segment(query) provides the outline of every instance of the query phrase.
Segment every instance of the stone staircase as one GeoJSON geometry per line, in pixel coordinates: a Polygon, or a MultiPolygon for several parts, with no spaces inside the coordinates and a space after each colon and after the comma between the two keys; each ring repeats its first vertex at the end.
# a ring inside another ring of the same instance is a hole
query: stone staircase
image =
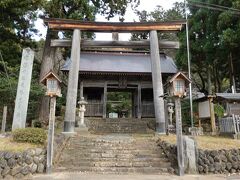
{"type": "Polygon", "coordinates": [[[153,133],[155,132],[155,119],[153,118],[140,119],[132,118],[126,118],[112,119],[92,118],[87,118],[85,121],[87,126],[88,126],[89,131],[96,134],[100,134],[119,133],[136,133],[140,134],[153,133]]]}
{"type": "Polygon", "coordinates": [[[86,133],[82,133],[78,132],[75,136],[70,138],[65,148],[62,152],[60,157],[57,161],[54,166],[55,171],[65,171],[88,172],[92,172],[108,174],[135,173],[153,174],[157,174],[168,173],[168,171],[171,166],[171,164],[166,158],[159,147],[157,146],[153,136],[142,137],[135,137],[132,135],[123,134],[105,135],[91,135],[86,133]]]}

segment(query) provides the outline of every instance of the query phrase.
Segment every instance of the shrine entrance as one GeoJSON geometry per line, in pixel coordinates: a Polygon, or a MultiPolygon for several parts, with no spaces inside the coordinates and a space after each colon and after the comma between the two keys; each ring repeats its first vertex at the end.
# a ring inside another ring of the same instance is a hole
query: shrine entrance
{"type": "MultiPolygon", "coordinates": [[[[98,100],[99,114],[103,119],[107,119],[107,90],[115,89],[111,86],[118,84],[118,89],[134,86],[134,92],[137,92],[137,97],[132,95],[132,113],[139,119],[143,118],[144,112],[143,108],[145,102],[141,93],[147,89],[151,89],[151,102],[147,101],[146,107],[151,110],[154,109],[154,115],[156,123],[156,131],[161,134],[165,134],[165,114],[163,94],[164,94],[163,85],[168,76],[176,73],[177,69],[173,61],[165,55],[160,53],[160,49],[175,49],[179,48],[179,43],[171,41],[159,40],[157,32],[176,32],[181,30],[186,21],[152,22],[126,22],[91,22],[66,19],[54,19],[48,18],[43,21],[48,25],[49,31],[67,31],[71,30],[73,32],[72,39],[51,39],[50,32],[46,38],[45,51],[45,58],[51,58],[57,47],[71,47],[71,56],[69,60],[61,70],[68,71],[68,75],[66,103],[66,108],[64,120],[64,133],[74,133],[78,92],[78,86],[80,82],[80,97],[84,96],[83,88],[89,88],[88,92],[95,91],[90,88],[99,88],[99,93],[93,93],[98,100]],[[131,41],[120,41],[116,39],[112,41],[94,41],[89,39],[81,38],[81,32],[85,31],[96,32],[131,33],[142,32],[149,33],[149,40],[131,41]],[[138,48],[147,50],[145,51],[137,51],[138,48]]],[[[147,114],[151,111],[147,110],[147,114]]]]}
{"type": "Polygon", "coordinates": [[[124,89],[120,91],[119,89],[109,89],[109,91],[107,93],[107,118],[114,118],[112,119],[119,118],[135,118],[136,116],[135,111],[134,94],[134,90],[124,89]]]}

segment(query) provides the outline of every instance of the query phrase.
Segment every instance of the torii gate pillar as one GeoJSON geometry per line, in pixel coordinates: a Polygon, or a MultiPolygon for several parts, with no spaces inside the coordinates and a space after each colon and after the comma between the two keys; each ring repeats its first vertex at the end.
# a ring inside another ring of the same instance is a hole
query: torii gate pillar
{"type": "Polygon", "coordinates": [[[64,121],[64,132],[62,133],[74,133],[75,124],[76,112],[77,99],[78,85],[79,70],[80,56],[80,47],[81,35],[81,31],[78,29],[74,29],[73,34],[72,40],[71,55],[71,62],[68,80],[67,98],[66,105],[66,109],[64,121]]]}
{"type": "Polygon", "coordinates": [[[157,133],[164,134],[166,133],[165,122],[165,114],[164,105],[163,94],[164,94],[163,90],[162,77],[160,61],[159,49],[159,45],[158,40],[157,31],[153,30],[151,31],[150,32],[150,47],[151,61],[152,77],[154,101],[154,106],[156,122],[156,129],[157,133]]]}

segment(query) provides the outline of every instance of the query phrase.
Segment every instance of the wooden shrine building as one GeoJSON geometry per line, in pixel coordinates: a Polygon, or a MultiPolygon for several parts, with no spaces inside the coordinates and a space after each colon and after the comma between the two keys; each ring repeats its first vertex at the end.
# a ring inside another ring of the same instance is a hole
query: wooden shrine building
{"type": "MultiPolygon", "coordinates": [[[[132,111],[131,117],[136,118],[144,118],[155,117],[153,99],[153,90],[151,74],[151,68],[150,55],[145,53],[117,52],[82,52],[80,56],[79,78],[80,96],[84,98],[87,102],[85,116],[94,117],[101,117],[105,118],[109,116],[106,110],[107,100],[107,92],[128,92],[132,94],[132,111]]],[[[168,76],[176,73],[177,69],[172,59],[163,53],[160,54],[161,64],[161,68],[163,83],[165,82],[168,76]]],[[[61,69],[68,72],[70,69],[71,61],[69,58],[61,69]]]]}
{"type": "Polygon", "coordinates": [[[163,94],[164,94],[163,85],[169,75],[176,73],[177,69],[172,59],[159,51],[159,49],[175,49],[179,47],[179,43],[170,41],[158,41],[157,31],[166,32],[175,32],[180,31],[185,21],[161,22],[131,23],[92,22],[85,22],[73,20],[59,19],[44,19],[50,30],[60,31],[73,30],[73,35],[72,40],[51,40],[51,47],[71,47],[71,56],[62,68],[63,71],[68,72],[68,84],[66,108],[64,123],[64,132],[69,133],[74,133],[78,91],[80,97],[84,97],[88,103],[85,116],[98,117],[107,118],[107,92],[120,92],[122,91],[132,93],[132,117],[136,118],[155,117],[157,126],[158,133],[165,133],[165,116],[163,94]],[[81,31],[102,32],[150,32],[150,40],[138,41],[119,41],[117,38],[112,41],[97,41],[81,39],[81,31]],[[137,51],[132,51],[133,48],[145,48],[150,50],[149,52],[137,51]]]}

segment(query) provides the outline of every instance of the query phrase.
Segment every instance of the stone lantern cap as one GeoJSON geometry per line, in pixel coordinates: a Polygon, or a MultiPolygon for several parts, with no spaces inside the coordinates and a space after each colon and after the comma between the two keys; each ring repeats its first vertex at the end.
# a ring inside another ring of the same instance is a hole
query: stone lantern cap
{"type": "Polygon", "coordinates": [[[84,99],[84,97],[81,97],[81,100],[77,103],[80,105],[84,105],[88,104],[84,99]]]}

